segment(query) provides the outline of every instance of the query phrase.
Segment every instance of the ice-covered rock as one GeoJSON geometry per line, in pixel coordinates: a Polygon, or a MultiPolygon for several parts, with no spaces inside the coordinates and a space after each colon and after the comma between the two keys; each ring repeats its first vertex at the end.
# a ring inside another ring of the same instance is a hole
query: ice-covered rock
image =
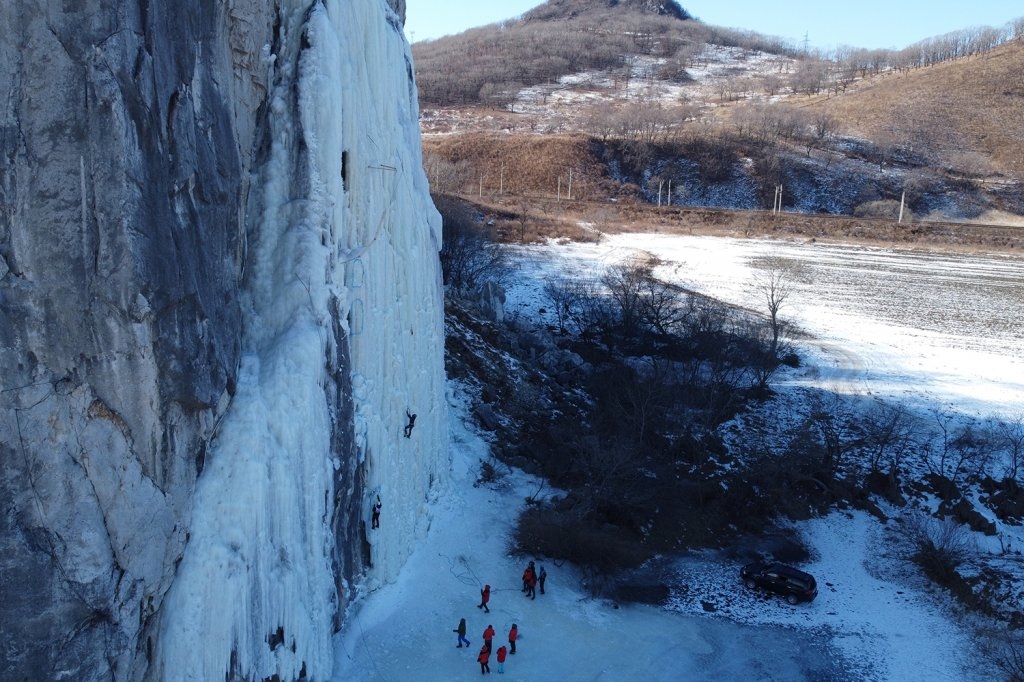
{"type": "Polygon", "coordinates": [[[379,580],[392,580],[427,521],[421,508],[436,484],[445,434],[438,221],[421,170],[415,94],[409,51],[402,34],[405,0],[176,2],[118,3],[90,0],[60,5],[30,0],[0,7],[0,308],[0,607],[0,678],[100,680],[201,679],[327,678],[331,669],[329,638],[366,571],[379,580]],[[369,488],[384,493],[391,521],[369,540],[363,525],[369,488]],[[401,438],[407,406],[420,413],[414,438],[401,438]]]}

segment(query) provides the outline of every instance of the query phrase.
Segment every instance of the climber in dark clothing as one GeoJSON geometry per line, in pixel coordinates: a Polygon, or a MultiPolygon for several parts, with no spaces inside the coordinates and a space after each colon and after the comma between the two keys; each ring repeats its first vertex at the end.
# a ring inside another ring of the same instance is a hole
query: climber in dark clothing
{"type": "Polygon", "coordinates": [[[378,495],[375,503],[372,508],[371,528],[379,528],[379,522],[380,514],[382,506],[381,501],[379,495],[378,495]]]}
{"type": "Polygon", "coordinates": [[[411,414],[408,409],[406,412],[408,420],[408,422],[404,428],[404,438],[410,438],[412,431],[414,427],[417,414],[411,414]]]}

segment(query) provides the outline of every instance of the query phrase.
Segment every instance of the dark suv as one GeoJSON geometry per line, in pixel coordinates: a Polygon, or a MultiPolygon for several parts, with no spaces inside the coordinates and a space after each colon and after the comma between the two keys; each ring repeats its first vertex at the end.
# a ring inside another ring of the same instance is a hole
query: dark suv
{"type": "Polygon", "coordinates": [[[740,572],[741,578],[746,586],[751,589],[759,588],[782,595],[788,603],[793,604],[803,601],[809,602],[817,596],[817,588],[815,580],[811,575],[780,563],[770,563],[754,562],[743,567],[740,572]]]}

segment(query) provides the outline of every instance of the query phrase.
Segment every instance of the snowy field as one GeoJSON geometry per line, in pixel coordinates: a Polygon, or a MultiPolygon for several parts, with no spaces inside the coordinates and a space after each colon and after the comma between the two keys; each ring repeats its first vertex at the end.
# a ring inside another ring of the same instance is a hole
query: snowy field
{"type": "MultiPolygon", "coordinates": [[[[689,556],[677,564],[677,583],[669,609],[616,605],[586,598],[573,569],[537,559],[549,570],[548,594],[527,601],[517,589],[523,562],[506,555],[507,536],[518,509],[540,484],[519,472],[508,472],[497,486],[474,487],[480,460],[488,458],[487,443],[474,431],[458,385],[450,386],[452,480],[449,494],[435,506],[430,532],[397,581],[369,595],[337,640],[335,680],[469,680],[481,674],[475,661],[483,628],[492,623],[501,642],[513,621],[520,626],[519,652],[506,663],[507,679],[526,680],[718,680],[942,680],[993,679],[955,605],[899,561],[897,533],[862,512],[836,513],[797,527],[813,556],[804,567],[818,578],[820,595],[813,603],[791,607],[778,598],[764,599],[739,586],[735,564],[715,554],[689,556]],[[471,648],[456,649],[453,628],[466,616],[471,648]],[[483,583],[492,585],[491,615],[475,609],[483,583]]],[[[538,293],[545,278],[568,271],[598,278],[604,267],[644,253],[661,258],[658,276],[738,305],[758,309],[750,283],[752,274],[768,257],[800,265],[795,292],[783,315],[809,335],[797,347],[806,364],[779,376],[776,386],[781,392],[815,386],[852,394],[895,398],[923,409],[939,407],[977,418],[1018,413],[1024,405],[1024,333],[1018,323],[1024,292],[1024,262],[1000,256],[968,256],[788,242],[654,235],[618,235],[598,243],[519,248],[523,269],[508,292],[508,315],[537,320],[546,304],[538,293]]],[[[1021,547],[1018,530],[1001,528],[1005,540],[1021,547]]]]}

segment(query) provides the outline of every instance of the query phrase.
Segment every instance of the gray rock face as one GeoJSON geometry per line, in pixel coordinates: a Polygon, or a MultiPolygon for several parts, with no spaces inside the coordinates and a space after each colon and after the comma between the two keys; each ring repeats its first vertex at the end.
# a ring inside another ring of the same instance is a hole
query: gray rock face
{"type": "Polygon", "coordinates": [[[400,19],[403,25],[404,25],[406,17],[406,0],[388,0],[389,6],[393,9],[400,19]]]}
{"type": "MultiPolygon", "coordinates": [[[[149,0],[140,3],[82,0],[55,5],[41,0],[16,0],[0,5],[0,348],[0,679],[145,680],[159,610],[188,536],[192,496],[208,445],[233,393],[240,352],[240,314],[237,293],[246,271],[248,172],[261,154],[261,123],[267,89],[262,50],[274,40],[275,10],[271,3],[253,1],[149,0]]],[[[404,17],[404,0],[392,0],[395,11],[404,17]]],[[[352,526],[351,520],[336,519],[339,532],[352,526]]]]}
{"type": "Polygon", "coordinates": [[[505,291],[500,285],[492,281],[486,281],[479,288],[476,295],[476,302],[481,313],[485,319],[496,322],[503,322],[505,317],[504,310],[504,306],[506,299],[505,291]]]}

